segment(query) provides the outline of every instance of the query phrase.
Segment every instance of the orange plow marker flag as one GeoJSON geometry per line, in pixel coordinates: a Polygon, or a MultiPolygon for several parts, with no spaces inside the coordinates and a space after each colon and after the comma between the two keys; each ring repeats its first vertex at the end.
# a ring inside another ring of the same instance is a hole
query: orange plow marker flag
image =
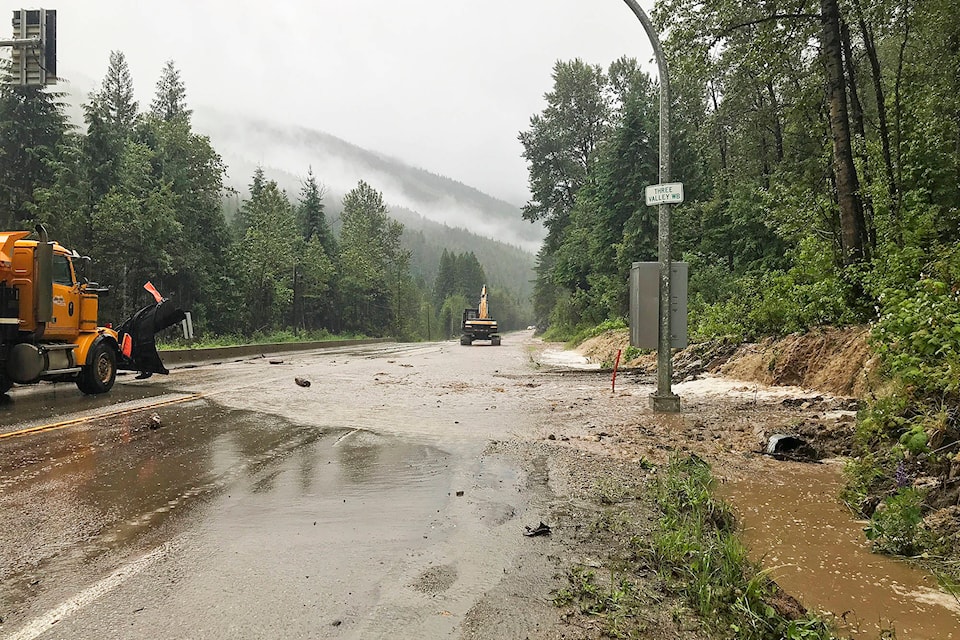
{"type": "Polygon", "coordinates": [[[145,290],[152,294],[158,304],[163,301],[163,297],[149,280],[144,286],[145,290]]]}

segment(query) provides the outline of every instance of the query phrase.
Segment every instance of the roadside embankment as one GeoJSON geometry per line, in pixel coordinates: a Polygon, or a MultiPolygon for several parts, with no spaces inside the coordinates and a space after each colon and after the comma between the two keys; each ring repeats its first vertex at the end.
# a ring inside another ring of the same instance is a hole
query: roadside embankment
{"type": "MultiPolygon", "coordinates": [[[[875,380],[876,361],[867,344],[868,329],[864,327],[832,328],[828,327],[801,334],[792,334],[783,338],[769,338],[757,343],[736,343],[720,340],[694,344],[676,353],[673,358],[675,379],[679,381],[706,373],[717,374],[730,378],[773,386],[795,386],[833,395],[859,398],[868,393],[875,380]]],[[[625,329],[608,332],[587,340],[575,349],[593,362],[612,362],[618,350],[626,351],[629,345],[629,332],[625,329]]],[[[655,354],[643,354],[621,365],[654,372],[656,364],[655,354]]]]}
{"type": "MultiPolygon", "coordinates": [[[[893,627],[916,638],[946,638],[945,629],[956,628],[960,607],[950,594],[958,589],[960,537],[957,496],[960,492],[960,455],[956,454],[958,414],[947,402],[925,411],[888,398],[888,388],[896,383],[884,374],[868,343],[869,329],[857,327],[842,329],[826,328],[752,344],[717,341],[693,345],[673,355],[675,390],[684,406],[680,416],[648,417],[643,404],[631,414],[602,425],[593,413],[580,412],[590,428],[585,434],[562,433],[556,437],[610,443],[616,455],[662,465],[667,452],[693,452],[709,462],[723,485],[720,494],[735,505],[754,551],[777,566],[774,573],[787,589],[807,604],[839,614],[852,608],[848,601],[820,599],[822,583],[834,581],[832,595],[879,603],[876,611],[856,605],[860,620],[839,625],[847,632],[868,637],[893,627]],[[805,535],[796,534],[800,506],[824,522],[825,539],[817,540],[814,522],[800,526],[805,535]],[[908,558],[933,572],[927,574],[867,552],[871,550],[908,558]],[[798,450],[768,455],[771,442],[785,437],[802,444],[798,450]],[[826,574],[814,569],[823,562],[827,542],[838,550],[826,574]],[[840,586],[831,572],[842,565],[854,568],[842,575],[850,583],[840,586]],[[838,504],[840,498],[869,522],[857,522],[838,504]],[[816,552],[806,559],[799,552],[801,538],[816,552]],[[879,584],[878,593],[869,594],[866,587],[879,584]],[[808,464],[831,459],[831,464],[808,464]]],[[[608,332],[579,344],[576,351],[592,362],[612,363],[619,348],[627,354],[628,334],[624,330],[608,332]]],[[[631,384],[653,385],[654,355],[643,354],[626,362],[616,391],[632,393],[631,384]]]]}

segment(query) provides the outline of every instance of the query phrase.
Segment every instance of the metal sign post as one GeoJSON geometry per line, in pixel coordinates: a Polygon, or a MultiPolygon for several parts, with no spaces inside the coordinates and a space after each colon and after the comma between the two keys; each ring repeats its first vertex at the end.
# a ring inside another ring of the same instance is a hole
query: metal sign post
{"type": "MultiPolygon", "coordinates": [[[[671,259],[670,204],[668,200],[658,202],[658,209],[659,307],[659,340],[657,352],[657,390],[650,398],[651,407],[655,412],[680,412],[680,398],[671,391],[672,366],[671,355],[670,315],[671,287],[671,259]]],[[[652,45],[658,65],[660,86],[659,177],[662,187],[668,186],[670,175],[669,107],[670,103],[669,77],[666,62],[657,32],[646,14],[635,0],[624,0],[642,24],[652,45]]]]}

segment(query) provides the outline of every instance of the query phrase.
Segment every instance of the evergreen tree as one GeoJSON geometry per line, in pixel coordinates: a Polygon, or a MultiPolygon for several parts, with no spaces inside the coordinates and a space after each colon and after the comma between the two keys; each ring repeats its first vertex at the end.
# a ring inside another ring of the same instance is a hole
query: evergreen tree
{"type": "Polygon", "coordinates": [[[179,71],[172,60],[168,60],[165,64],[161,77],[158,81],[154,98],[151,104],[151,114],[156,117],[167,122],[175,120],[189,120],[192,112],[186,105],[186,89],[180,77],[179,71]]]}
{"type": "Polygon", "coordinates": [[[294,295],[294,312],[297,325],[306,328],[334,328],[336,312],[336,267],[337,249],[335,237],[327,224],[323,200],[325,189],[319,185],[311,169],[302,186],[297,211],[297,217],[303,239],[301,243],[300,264],[294,295]]]}
{"type": "Polygon", "coordinates": [[[100,91],[95,95],[94,101],[102,110],[101,114],[105,122],[116,130],[131,133],[134,126],[139,119],[138,104],[134,98],[134,91],[132,78],[124,54],[120,51],[111,51],[107,73],[102,83],[100,91]]]}
{"type": "Polygon", "coordinates": [[[316,237],[327,256],[333,256],[336,252],[336,241],[326,221],[325,210],[323,199],[326,189],[319,185],[310,167],[307,177],[302,186],[298,211],[298,218],[301,225],[303,238],[308,241],[316,237]]]}
{"type": "Polygon", "coordinates": [[[112,51],[107,72],[98,91],[91,93],[88,103],[83,106],[88,135],[84,138],[84,148],[90,193],[89,200],[94,207],[110,191],[120,178],[121,160],[126,152],[125,147],[134,134],[134,126],[139,120],[138,105],[134,98],[133,82],[124,54],[119,51],[112,51]]]}
{"type": "Polygon", "coordinates": [[[98,271],[104,283],[111,285],[112,295],[101,299],[102,316],[120,321],[129,316],[148,300],[141,287],[148,280],[158,283],[175,272],[183,248],[182,227],[176,217],[176,197],[169,184],[153,176],[152,165],[155,158],[153,151],[143,143],[127,142],[119,159],[116,183],[94,206],[91,217],[92,244],[95,248],[98,271]]]}
{"type": "Polygon", "coordinates": [[[486,277],[482,267],[473,252],[469,252],[458,255],[454,258],[456,285],[455,290],[469,299],[479,299],[482,287],[486,284],[486,277]]]}
{"type": "Polygon", "coordinates": [[[396,289],[393,280],[399,272],[401,279],[410,255],[401,248],[402,224],[388,218],[382,194],[361,180],[344,198],[343,205],[339,260],[342,290],[348,310],[344,321],[348,328],[382,335],[396,320],[397,301],[393,293],[396,289]]]}
{"type": "Polygon", "coordinates": [[[168,182],[177,199],[177,218],[184,230],[183,256],[174,275],[164,284],[180,305],[191,310],[197,326],[230,331],[229,325],[219,325],[222,317],[213,310],[223,302],[225,294],[218,284],[225,275],[225,253],[230,240],[222,204],[224,164],[207,137],[194,134],[185,100],[185,90],[172,64],[168,63],[160,83],[152,112],[145,117],[137,130],[137,137],[155,152],[154,171],[157,179],[168,182]]]}
{"type": "Polygon", "coordinates": [[[249,187],[250,199],[240,206],[233,221],[233,230],[237,237],[242,238],[246,230],[250,223],[248,203],[255,201],[260,198],[266,185],[266,178],[262,167],[258,165],[251,180],[249,187]]]}
{"type": "MultiPolygon", "coordinates": [[[[272,181],[262,181],[251,197],[242,207],[248,224],[237,247],[238,254],[245,270],[243,277],[247,318],[246,327],[252,332],[273,330],[289,313],[293,302],[295,270],[298,262],[295,258],[296,241],[298,237],[296,221],[293,209],[282,190],[272,181]]],[[[258,171],[262,180],[262,172],[258,171]]]]}
{"type": "Polygon", "coordinates": [[[437,275],[434,284],[433,296],[436,304],[442,305],[444,300],[456,291],[456,284],[455,261],[454,255],[449,252],[444,248],[439,261],[437,275]]]}
{"type": "Polygon", "coordinates": [[[0,229],[29,228],[36,215],[33,205],[35,190],[52,186],[56,179],[55,166],[60,155],[59,148],[65,141],[68,125],[58,100],[59,95],[37,87],[22,87],[5,81],[0,84],[0,229]]]}

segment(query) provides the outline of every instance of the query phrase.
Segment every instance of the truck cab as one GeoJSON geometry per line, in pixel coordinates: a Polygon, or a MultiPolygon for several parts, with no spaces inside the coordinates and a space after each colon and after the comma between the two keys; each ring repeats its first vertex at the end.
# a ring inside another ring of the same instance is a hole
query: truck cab
{"type": "Polygon", "coordinates": [[[77,266],[80,256],[57,243],[48,241],[42,228],[38,228],[39,240],[28,239],[29,231],[0,232],[0,393],[6,393],[13,383],[30,384],[43,380],[60,381],[72,379],[83,392],[92,394],[107,392],[114,383],[120,349],[117,333],[109,328],[97,326],[98,289],[78,277],[77,266]]]}

